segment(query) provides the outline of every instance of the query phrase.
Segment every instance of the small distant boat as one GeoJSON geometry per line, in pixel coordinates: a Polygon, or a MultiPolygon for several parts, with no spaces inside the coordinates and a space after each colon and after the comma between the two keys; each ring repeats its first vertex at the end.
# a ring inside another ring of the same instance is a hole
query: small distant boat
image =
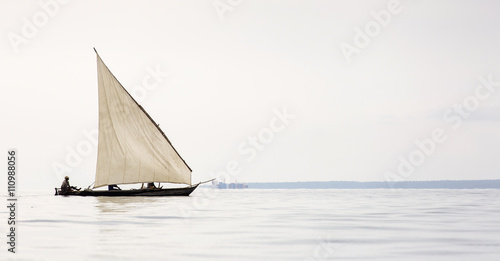
{"type": "Polygon", "coordinates": [[[230,183],[220,182],[214,180],[213,182],[212,180],[212,188],[221,189],[246,189],[248,188],[248,184],[235,182],[234,183],[230,183]]]}
{"type": "Polygon", "coordinates": [[[97,57],[99,99],[99,128],[97,166],[93,189],[87,189],[80,191],[73,190],[62,192],[60,188],[55,188],[55,195],[76,196],[189,196],[202,182],[192,185],[191,180],[191,169],[173,146],[165,134],[145,110],[127,91],[119,82],[104,63],[95,49],[97,57]],[[186,184],[188,187],[178,188],[151,188],[123,190],[94,190],[96,188],[111,185],[149,183],[163,183],[186,184]]]}

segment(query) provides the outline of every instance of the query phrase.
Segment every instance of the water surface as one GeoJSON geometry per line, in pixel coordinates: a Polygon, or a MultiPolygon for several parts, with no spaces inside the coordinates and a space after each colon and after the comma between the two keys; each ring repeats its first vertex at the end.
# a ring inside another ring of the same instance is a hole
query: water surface
{"type": "MultiPolygon", "coordinates": [[[[500,260],[500,190],[412,190],[408,189],[344,190],[333,189],[317,190],[224,190],[198,189],[189,197],[68,197],[54,196],[49,192],[38,192],[26,193],[18,198],[18,254],[7,253],[7,244],[0,251],[0,260],[51,260],[64,257],[75,260],[130,260],[134,259],[173,260],[500,260]]],[[[3,208],[0,212],[4,220],[0,226],[2,233],[7,234],[7,209],[3,208]]]]}

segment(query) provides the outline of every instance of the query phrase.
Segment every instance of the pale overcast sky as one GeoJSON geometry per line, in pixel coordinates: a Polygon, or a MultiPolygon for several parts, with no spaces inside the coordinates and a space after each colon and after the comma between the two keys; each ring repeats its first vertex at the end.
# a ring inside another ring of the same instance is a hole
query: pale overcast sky
{"type": "Polygon", "coordinates": [[[73,184],[86,187],[94,181],[97,147],[92,143],[98,122],[97,80],[95,47],[108,67],[157,122],[193,170],[193,182],[221,176],[221,171],[231,171],[230,182],[351,180],[358,181],[468,179],[500,179],[500,92],[500,38],[500,3],[496,1],[243,1],[230,0],[178,1],[59,1],[53,0],[31,1],[0,0],[0,44],[2,80],[0,144],[6,155],[9,148],[18,149],[20,188],[48,188],[59,186],[62,176],[69,175],[73,184]]]}

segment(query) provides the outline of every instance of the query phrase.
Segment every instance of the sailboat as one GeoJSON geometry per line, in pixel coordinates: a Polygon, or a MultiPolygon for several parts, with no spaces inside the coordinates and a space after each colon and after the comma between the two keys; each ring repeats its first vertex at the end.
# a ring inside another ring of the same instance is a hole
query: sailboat
{"type": "Polygon", "coordinates": [[[56,188],[56,195],[85,196],[189,196],[202,182],[192,185],[191,180],[191,169],[175,148],[159,126],[146,111],[127,91],[110,71],[94,48],[97,58],[99,109],[99,125],[97,162],[94,186],[81,191],[73,190],[62,192],[60,188],[56,188]],[[163,188],[158,184],[158,187],[123,190],[96,190],[96,188],[125,184],[136,184],[153,183],[163,183],[185,184],[189,186],[180,188],[163,188]]]}

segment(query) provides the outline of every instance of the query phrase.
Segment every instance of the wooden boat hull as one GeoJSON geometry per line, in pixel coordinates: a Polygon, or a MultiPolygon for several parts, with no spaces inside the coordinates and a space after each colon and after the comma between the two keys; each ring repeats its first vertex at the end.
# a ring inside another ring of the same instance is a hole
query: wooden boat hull
{"type": "Polygon", "coordinates": [[[188,196],[197,188],[199,184],[184,188],[175,188],[159,189],[161,188],[153,189],[142,189],[120,190],[90,190],[88,189],[80,191],[72,191],[61,193],[60,188],[55,188],[56,192],[55,195],[70,196],[109,196],[113,197],[122,196],[188,196]]]}

